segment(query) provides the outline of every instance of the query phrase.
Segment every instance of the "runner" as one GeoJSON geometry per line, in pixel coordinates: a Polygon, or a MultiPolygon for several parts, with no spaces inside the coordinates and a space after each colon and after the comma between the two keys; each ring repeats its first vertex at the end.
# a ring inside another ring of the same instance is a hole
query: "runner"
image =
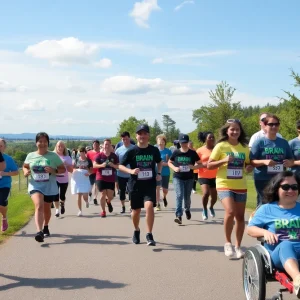
{"type": "Polygon", "coordinates": [[[54,203],[56,209],[55,216],[58,217],[60,216],[59,211],[59,201],[60,199],[61,210],[61,214],[65,214],[65,208],[66,192],[68,187],[69,177],[68,172],[72,173],[73,171],[72,159],[69,155],[65,144],[63,141],[58,141],[55,147],[54,152],[60,157],[63,162],[66,169],[65,173],[63,174],[58,174],[56,178],[58,187],[59,189],[59,193],[56,198],[54,203]]]}
{"type": "MultiPolygon", "coordinates": [[[[122,146],[123,146],[123,142],[121,138],[121,142],[120,140],[115,147],[115,151],[116,150],[122,146]]],[[[134,140],[130,138],[130,144],[135,145],[136,144],[134,140]]]]}
{"type": "Polygon", "coordinates": [[[0,171],[3,171],[6,167],[6,163],[1,152],[0,153],[0,171]]]}
{"type": "Polygon", "coordinates": [[[160,154],[157,148],[149,144],[150,132],[148,124],[142,124],[137,127],[136,132],[137,145],[133,148],[127,151],[119,167],[120,171],[131,174],[128,184],[129,193],[132,211],[132,219],[135,230],[133,236],[133,243],[138,244],[140,243],[140,230],[139,225],[141,208],[146,208],[146,220],[147,236],[146,234],[147,245],[151,246],[155,246],[156,244],[153,237],[152,231],[154,223],[154,208],[156,205],[156,182],[161,180],[162,163],[160,154]],[[130,168],[125,167],[130,164],[130,168]],[[156,172],[156,163],[157,165],[157,175],[156,172]]]}
{"type": "Polygon", "coordinates": [[[167,142],[165,135],[161,134],[156,137],[156,141],[158,149],[159,149],[162,161],[162,166],[163,164],[161,175],[162,179],[161,181],[157,181],[156,193],[156,197],[157,203],[156,210],[159,211],[161,210],[160,203],[160,190],[162,187],[163,193],[163,199],[164,207],[167,207],[168,203],[167,199],[165,198],[167,197],[170,178],[170,169],[168,165],[168,161],[172,154],[171,150],[165,147],[167,142]]]}
{"type": "Polygon", "coordinates": [[[224,246],[225,255],[229,257],[233,256],[233,249],[231,241],[231,236],[233,229],[235,218],[236,234],[236,239],[235,250],[237,258],[242,258],[244,254],[241,248],[241,242],[243,237],[245,225],[244,217],[247,197],[247,184],[246,177],[244,173],[244,167],[247,172],[251,172],[254,168],[250,165],[249,154],[249,149],[247,145],[246,135],[239,120],[235,119],[229,119],[226,123],[220,130],[220,137],[221,137],[214,148],[208,161],[207,168],[212,169],[218,168],[216,179],[216,186],[219,197],[225,210],[224,222],[225,236],[226,242],[224,246]]]}
{"type": "Polygon", "coordinates": [[[115,174],[118,167],[119,162],[118,158],[116,154],[112,152],[111,141],[110,139],[104,139],[104,145],[103,152],[100,152],[95,158],[93,165],[94,168],[97,169],[96,178],[96,184],[101,194],[100,198],[100,202],[102,211],[100,215],[102,217],[106,217],[106,212],[105,207],[107,202],[108,209],[111,214],[113,211],[113,207],[111,203],[114,196],[115,184],[115,174]]]}
{"type": "MultiPolygon", "coordinates": [[[[130,175],[126,173],[122,172],[118,169],[117,172],[117,178],[119,190],[119,197],[122,205],[121,214],[125,213],[126,209],[125,207],[126,193],[127,185],[130,175]]],[[[125,131],[126,132],[121,133],[121,137],[123,144],[124,145],[116,149],[116,154],[118,157],[119,161],[122,161],[126,152],[134,147],[135,146],[130,143],[130,136],[129,132],[125,131]]],[[[129,165],[126,166],[129,167],[129,165]]]]}
{"type": "Polygon", "coordinates": [[[291,148],[294,160],[294,164],[291,169],[292,169],[292,171],[300,175],[300,121],[299,119],[296,123],[296,128],[299,136],[289,141],[290,148],[291,148]]]}
{"type": "Polygon", "coordinates": [[[189,149],[188,145],[189,139],[189,135],[180,133],[179,137],[180,149],[174,151],[171,156],[168,163],[169,167],[174,171],[173,178],[173,182],[176,194],[176,209],[175,213],[176,217],[174,221],[181,226],[182,222],[182,214],[183,216],[182,203],[184,199],[184,206],[186,217],[189,221],[191,218],[191,214],[190,210],[191,202],[191,195],[193,184],[194,179],[193,170],[198,169],[202,166],[201,162],[197,153],[193,150],[189,149]]]}
{"type": "Polygon", "coordinates": [[[281,172],[286,168],[292,167],[294,163],[293,156],[290,146],[286,140],[277,136],[278,130],[279,132],[280,122],[279,118],[275,115],[270,114],[264,118],[264,122],[266,129],[266,135],[263,137],[255,141],[251,148],[250,158],[252,164],[255,168],[254,173],[254,180],[255,186],[257,193],[257,207],[263,203],[263,191],[266,186],[271,178],[277,174],[281,172]]]}
{"type": "Polygon", "coordinates": [[[179,146],[179,141],[178,140],[174,140],[173,143],[172,147],[171,145],[169,149],[171,152],[172,153],[177,149],[179,149],[178,144],[179,146]]]}
{"type": "MultiPolygon", "coordinates": [[[[271,114],[267,113],[261,113],[259,117],[259,123],[261,130],[253,134],[250,139],[249,143],[249,147],[251,148],[256,140],[261,138],[265,136],[266,135],[266,131],[267,129],[265,124],[264,123],[265,118],[271,114]]],[[[283,138],[282,137],[280,133],[277,133],[277,137],[283,138]]]]}
{"type": "Polygon", "coordinates": [[[11,188],[12,182],[11,176],[16,176],[19,174],[18,167],[12,158],[8,155],[3,152],[5,152],[7,143],[4,139],[0,139],[0,152],[3,157],[6,164],[6,169],[5,167],[4,171],[0,171],[0,212],[2,215],[2,225],[1,229],[4,233],[8,228],[7,214],[8,204],[8,200],[11,188]]]}
{"type": "Polygon", "coordinates": [[[79,210],[77,216],[80,217],[82,216],[82,197],[86,204],[86,208],[89,208],[88,194],[90,190],[90,182],[88,177],[92,172],[92,166],[93,166],[92,162],[86,155],[86,150],[84,146],[79,149],[80,156],[73,161],[73,171],[71,179],[71,192],[73,195],[77,194],[77,201],[79,210]]]}
{"type": "MultiPolygon", "coordinates": [[[[94,205],[98,205],[97,197],[98,195],[98,190],[96,184],[95,185],[96,179],[96,175],[97,169],[93,168],[92,175],[91,173],[89,177],[91,188],[89,194],[89,200],[91,203],[92,199],[92,194],[94,190],[94,205]]],[[[99,140],[94,140],[93,143],[93,150],[88,151],[87,154],[87,156],[94,164],[95,158],[100,152],[100,144],[99,140]]]]}
{"type": "MultiPolygon", "coordinates": [[[[196,192],[196,186],[198,179],[198,169],[195,169],[193,172],[193,180],[194,178],[192,192],[194,195],[196,192]]],[[[196,150],[193,146],[193,141],[189,141],[188,145],[189,149],[194,150],[192,151],[196,151],[196,150]]]]}
{"type": "Polygon", "coordinates": [[[56,175],[65,173],[65,167],[58,155],[56,153],[48,151],[49,143],[49,138],[48,134],[44,132],[41,132],[36,135],[36,141],[37,151],[29,153],[26,158],[23,167],[24,176],[26,177],[30,176],[28,184],[28,191],[35,206],[35,221],[38,232],[35,236],[35,240],[38,242],[44,242],[44,236],[50,236],[48,225],[51,217],[51,205],[58,193],[58,188],[56,180],[56,175]]]}
{"type": "Polygon", "coordinates": [[[207,163],[215,145],[215,138],[212,132],[198,132],[198,138],[204,145],[196,150],[197,153],[201,161],[203,168],[199,168],[198,173],[198,180],[202,190],[202,203],[203,207],[202,216],[203,220],[208,220],[208,212],[207,208],[209,197],[211,198],[209,212],[210,210],[210,215],[213,219],[215,216],[214,206],[217,201],[216,180],[217,169],[211,170],[207,170],[207,163]]]}

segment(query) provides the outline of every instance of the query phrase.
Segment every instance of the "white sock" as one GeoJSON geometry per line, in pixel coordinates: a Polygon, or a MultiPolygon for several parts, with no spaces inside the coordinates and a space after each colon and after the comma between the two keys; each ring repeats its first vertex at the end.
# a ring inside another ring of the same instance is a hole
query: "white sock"
{"type": "Polygon", "coordinates": [[[59,209],[56,209],[56,214],[59,213],[59,209]]]}

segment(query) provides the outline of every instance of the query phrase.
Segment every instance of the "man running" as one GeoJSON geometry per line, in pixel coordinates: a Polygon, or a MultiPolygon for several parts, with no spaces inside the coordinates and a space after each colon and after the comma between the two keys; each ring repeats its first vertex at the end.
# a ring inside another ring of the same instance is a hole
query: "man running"
{"type": "MultiPolygon", "coordinates": [[[[91,203],[93,190],[94,190],[94,205],[98,205],[97,199],[98,191],[98,190],[95,183],[96,179],[96,175],[97,169],[93,168],[93,172],[89,177],[91,188],[89,195],[89,200],[91,203]]],[[[94,140],[93,143],[93,150],[88,151],[86,156],[94,163],[95,159],[95,158],[100,152],[100,144],[99,140],[94,140]]]]}
{"type": "Polygon", "coordinates": [[[139,225],[141,208],[146,208],[146,223],[147,233],[146,237],[148,246],[155,246],[156,244],[154,240],[152,232],[154,221],[154,208],[156,205],[156,181],[161,181],[161,171],[163,166],[159,149],[149,144],[150,132],[148,124],[142,124],[137,127],[136,132],[137,145],[133,148],[127,151],[119,167],[120,171],[130,174],[129,182],[128,183],[129,195],[131,202],[133,226],[134,225],[133,243],[138,244],[140,243],[140,230],[139,225]],[[157,165],[157,175],[156,172],[156,163],[157,165]],[[129,164],[130,168],[125,167],[129,164]]]}
{"type": "MultiPolygon", "coordinates": [[[[130,175],[127,173],[122,172],[119,170],[117,170],[117,178],[119,194],[119,197],[122,205],[121,214],[125,214],[125,205],[126,191],[127,185],[130,175]]],[[[118,157],[120,162],[121,161],[122,161],[127,151],[135,147],[131,144],[130,140],[130,136],[129,132],[126,131],[121,134],[121,138],[123,143],[123,145],[117,149],[115,153],[118,157]]]]}

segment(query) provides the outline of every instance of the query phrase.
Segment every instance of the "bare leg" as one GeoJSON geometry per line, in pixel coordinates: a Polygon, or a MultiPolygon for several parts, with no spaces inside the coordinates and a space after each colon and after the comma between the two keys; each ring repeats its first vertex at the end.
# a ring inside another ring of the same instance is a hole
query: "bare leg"
{"type": "Polygon", "coordinates": [[[160,190],[161,186],[157,186],[156,189],[156,198],[157,206],[161,205],[160,204],[160,190]]]}
{"type": "Polygon", "coordinates": [[[234,222],[234,218],[235,208],[234,201],[232,198],[228,197],[229,198],[224,198],[222,201],[223,206],[225,210],[224,220],[224,224],[225,238],[227,243],[231,243],[231,236],[233,229],[234,222]]]}
{"type": "Polygon", "coordinates": [[[6,220],[7,211],[8,207],[7,206],[3,207],[5,206],[0,206],[0,212],[2,215],[4,220],[5,218],[6,220]]]}
{"type": "Polygon", "coordinates": [[[140,215],[141,209],[132,209],[132,220],[135,230],[138,231],[140,230],[139,225],[140,219],[140,215]]]}
{"type": "Polygon", "coordinates": [[[235,202],[235,214],[236,226],[236,247],[240,247],[244,232],[245,226],[245,222],[244,218],[246,202],[235,202]]]}
{"type": "Polygon", "coordinates": [[[207,210],[207,206],[210,194],[210,190],[209,185],[205,184],[203,184],[201,185],[202,195],[202,201],[203,209],[206,210],[207,210]]]}
{"type": "Polygon", "coordinates": [[[108,190],[103,190],[102,192],[101,190],[101,195],[100,202],[102,211],[105,212],[106,202],[107,193],[105,192],[108,190]]]}
{"type": "Polygon", "coordinates": [[[44,222],[44,195],[40,193],[35,193],[31,195],[31,198],[35,206],[35,221],[36,227],[38,232],[42,231],[44,222]]]}
{"type": "Polygon", "coordinates": [[[45,201],[44,206],[44,226],[47,226],[49,224],[51,216],[51,204],[53,203],[46,203],[45,201]]]}
{"type": "Polygon", "coordinates": [[[146,223],[147,233],[152,233],[152,231],[154,223],[154,213],[153,202],[151,201],[147,201],[145,202],[146,216],[146,223]]]}
{"type": "Polygon", "coordinates": [[[210,188],[210,193],[211,197],[210,208],[213,208],[217,201],[217,193],[216,188],[210,188]]]}
{"type": "Polygon", "coordinates": [[[82,211],[82,205],[81,201],[82,195],[80,192],[78,195],[77,193],[78,207],[79,211],[82,211]]]}

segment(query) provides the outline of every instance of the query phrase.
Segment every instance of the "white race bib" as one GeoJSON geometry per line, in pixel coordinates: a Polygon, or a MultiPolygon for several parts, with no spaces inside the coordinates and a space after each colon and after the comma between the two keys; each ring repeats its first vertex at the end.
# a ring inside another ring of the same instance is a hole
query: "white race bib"
{"type": "Polygon", "coordinates": [[[190,167],[187,165],[181,165],[183,166],[179,166],[180,172],[190,172],[190,167]]]}
{"type": "Polygon", "coordinates": [[[227,178],[230,179],[239,179],[243,178],[243,169],[239,168],[234,168],[236,169],[231,168],[227,168],[227,178]]]}
{"type": "Polygon", "coordinates": [[[103,177],[104,176],[111,176],[112,174],[112,169],[103,169],[101,173],[103,177]]]}
{"type": "Polygon", "coordinates": [[[42,182],[49,181],[49,173],[34,173],[33,172],[32,177],[34,180],[34,181],[38,182],[42,182]]]}
{"type": "Polygon", "coordinates": [[[153,178],[153,174],[151,169],[143,169],[145,170],[140,170],[140,172],[138,174],[138,180],[148,180],[153,178]]]}
{"type": "Polygon", "coordinates": [[[268,166],[267,171],[268,173],[273,174],[274,174],[278,173],[283,172],[283,164],[278,164],[274,166],[268,166]]]}

